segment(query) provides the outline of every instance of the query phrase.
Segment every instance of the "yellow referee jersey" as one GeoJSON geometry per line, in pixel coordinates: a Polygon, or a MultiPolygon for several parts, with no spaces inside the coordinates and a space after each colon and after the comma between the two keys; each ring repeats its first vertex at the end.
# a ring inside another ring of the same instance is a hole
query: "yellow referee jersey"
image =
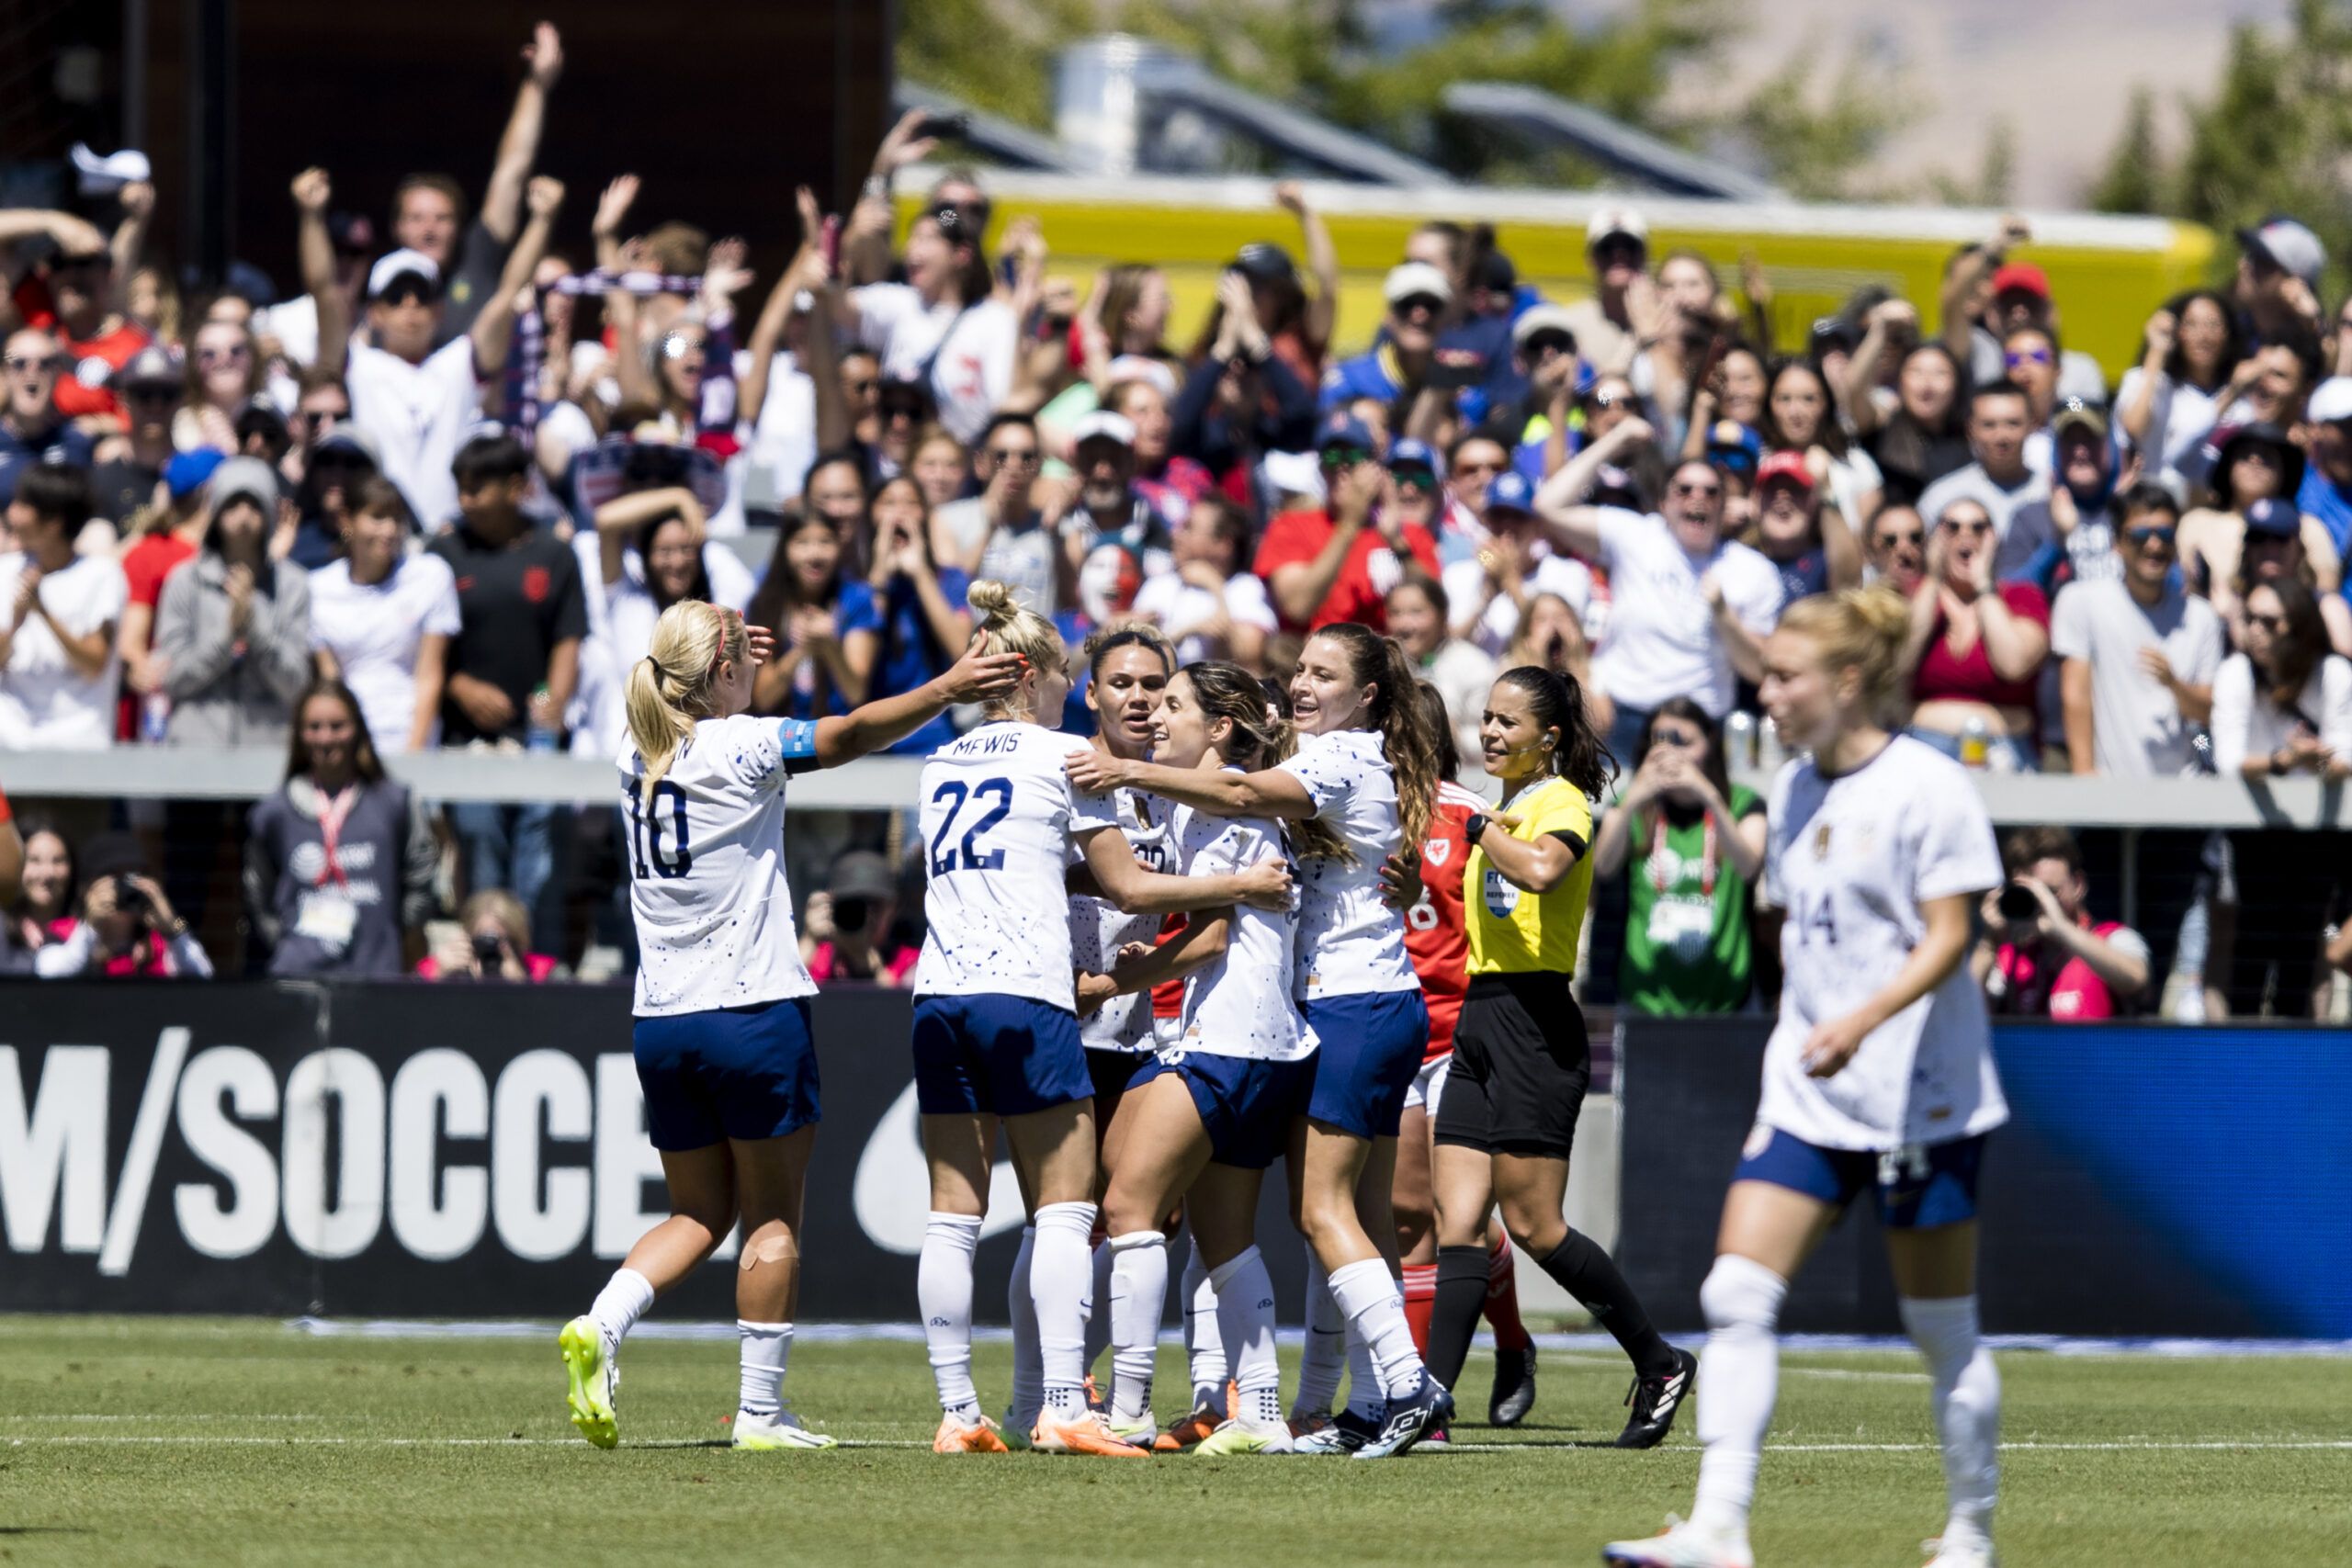
{"type": "Polygon", "coordinates": [[[1505,810],[1521,819],[1511,837],[1530,843],[1544,834],[1570,835],[1579,856],[1566,878],[1550,893],[1538,895],[1514,885],[1494,868],[1483,850],[1474,851],[1464,872],[1470,974],[1547,972],[1572,976],[1594,874],[1589,852],[1593,829],[1590,807],[1580,788],[1555,776],[1510,802],[1505,810]]]}

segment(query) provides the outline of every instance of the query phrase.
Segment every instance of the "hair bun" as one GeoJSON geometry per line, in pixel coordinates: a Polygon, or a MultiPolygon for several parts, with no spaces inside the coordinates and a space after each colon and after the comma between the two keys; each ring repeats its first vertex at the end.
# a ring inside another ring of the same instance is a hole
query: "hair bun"
{"type": "Polygon", "coordinates": [[[970,582],[967,594],[967,604],[990,623],[1009,618],[1017,608],[1012,591],[1005,584],[995,580],[980,579],[970,582]]]}

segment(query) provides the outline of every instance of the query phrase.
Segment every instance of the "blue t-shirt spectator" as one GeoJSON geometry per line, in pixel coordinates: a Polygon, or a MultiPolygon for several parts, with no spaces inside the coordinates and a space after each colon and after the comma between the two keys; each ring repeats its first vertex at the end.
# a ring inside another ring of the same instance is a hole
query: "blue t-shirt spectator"
{"type": "MultiPolygon", "coordinates": [[[[870,686],[869,700],[912,691],[948,670],[963,650],[942,647],[930,626],[915,583],[905,575],[894,577],[878,603],[866,584],[856,584],[866,595],[870,626],[880,637],[870,686]]],[[[956,732],[947,714],[941,714],[888,750],[894,754],[926,755],[954,739],[956,732]]],[[[952,605],[963,605],[969,582],[968,574],[952,566],[935,569],[941,595],[952,605]]]]}

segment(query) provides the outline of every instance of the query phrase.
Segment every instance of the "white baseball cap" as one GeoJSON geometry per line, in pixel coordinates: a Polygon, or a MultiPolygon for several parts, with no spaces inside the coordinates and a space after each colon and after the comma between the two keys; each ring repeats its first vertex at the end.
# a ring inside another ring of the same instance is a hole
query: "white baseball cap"
{"type": "Polygon", "coordinates": [[[1605,206],[1595,212],[1588,223],[1587,236],[1589,251],[1611,236],[1623,235],[1646,246],[1648,236],[1647,223],[1638,211],[1627,207],[1605,206]]]}
{"type": "Polygon", "coordinates": [[[368,274],[368,297],[370,300],[382,297],[401,276],[413,275],[421,277],[437,296],[442,283],[441,268],[431,258],[413,249],[402,248],[387,254],[373,264],[368,274]]]}
{"type": "Polygon", "coordinates": [[[2312,424],[2335,423],[2352,420],[2352,377],[2337,376],[2323,380],[2312,392],[2306,406],[2306,419],[2312,424]]]}
{"type": "Polygon", "coordinates": [[[1133,422],[1122,414],[1099,409],[1079,421],[1073,429],[1071,442],[1073,451],[1090,440],[1107,439],[1130,449],[1134,446],[1136,434],[1133,422]]]}
{"type": "Polygon", "coordinates": [[[1448,305],[1452,302],[1453,292],[1449,277],[1435,265],[1422,262],[1407,262],[1393,267],[1386,276],[1384,286],[1385,299],[1392,306],[1417,296],[1430,296],[1448,305]]]}

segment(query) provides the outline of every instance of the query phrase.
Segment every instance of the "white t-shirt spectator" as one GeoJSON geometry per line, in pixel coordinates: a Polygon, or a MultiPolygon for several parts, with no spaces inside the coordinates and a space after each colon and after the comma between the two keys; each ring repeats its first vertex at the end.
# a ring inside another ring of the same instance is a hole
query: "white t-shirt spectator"
{"type": "Polygon", "coordinates": [[[937,525],[954,546],[957,565],[971,558],[971,550],[985,540],[975,578],[1000,581],[1013,591],[1018,603],[1049,617],[1057,608],[1056,533],[1043,525],[1042,516],[1033,512],[1027,521],[1018,525],[993,525],[985,498],[974,497],[950,502],[935,513],[937,525]]]}
{"type": "MultiPolygon", "coordinates": [[[[1476,558],[1453,562],[1444,568],[1442,581],[1453,612],[1453,634],[1490,655],[1501,658],[1512,645],[1521,618],[1519,605],[1508,593],[1497,592],[1480,615],[1478,607],[1487,592],[1485,569],[1476,558]]],[[[1559,597],[1574,610],[1580,625],[1586,624],[1595,585],[1589,569],[1572,557],[1555,554],[1544,557],[1522,581],[1528,597],[1548,593],[1559,597]]]]}
{"type": "MultiPolygon", "coordinates": [[[[2153,394],[2149,417],[2150,439],[2146,445],[2154,468],[2168,474],[2182,475],[2184,463],[2219,422],[2223,408],[2219,396],[2159,375],[2153,394]]],[[[2146,376],[2143,367],[2134,367],[2124,373],[2114,406],[2120,410],[2132,406],[2146,376]]]]}
{"type": "MultiPolygon", "coordinates": [[[[423,639],[428,636],[456,637],[461,626],[454,574],[447,561],[427,552],[401,558],[384,580],[373,584],[354,584],[346,559],[334,561],[310,575],[311,647],[332,652],[349,688],[359,700],[363,717],[379,753],[407,750],[416,706],[415,667],[423,639]]],[[[426,745],[437,743],[437,724],[426,745]]]]}
{"type": "Polygon", "coordinates": [[[400,487],[426,533],[434,532],[457,514],[458,495],[450,467],[468,429],[479,417],[480,399],[470,338],[459,337],[437,349],[420,365],[413,365],[379,348],[355,342],[350,350],[345,377],[354,423],[379,445],[382,475],[400,487]]]}
{"type": "Polygon", "coordinates": [[[2280,708],[2264,682],[2258,691],[2254,665],[2245,653],[2224,659],[2214,680],[2210,727],[2216,767],[2224,776],[2235,774],[2249,757],[2261,758],[2276,752],[2303,728],[2316,731],[2320,742],[2340,758],[2352,758],[2352,662],[2331,653],[2306,681],[2290,709],[2280,708]]]}
{"type": "MultiPolygon", "coordinates": [[[[643,558],[633,547],[624,550],[622,580],[617,583],[603,583],[599,540],[594,533],[581,533],[572,541],[587,605],[590,630],[580,649],[578,689],[569,718],[574,752],[615,756],[629,743],[625,713],[626,678],[630,666],[646,655],[662,611],[646,582],[643,558]]],[[[714,540],[704,543],[703,556],[712,603],[741,613],[747,609],[757,589],[757,578],[732,547],[714,540]]]]}
{"type": "Polygon", "coordinates": [[[1967,498],[1983,503],[1994,525],[1996,539],[1995,571],[1997,578],[2016,577],[2052,534],[2042,531],[2048,523],[2046,508],[2033,509],[2042,526],[2024,528],[2013,526],[2029,503],[2049,500],[2050,481],[2045,460],[2040,467],[2032,463],[2030,443],[2026,478],[2014,486],[2003,486],[1985,472],[1981,464],[1972,464],[1930,484],[1921,496],[1917,509],[1930,531],[1937,525],[1945,508],[1954,501],[1967,498]]]}
{"type": "Polygon", "coordinates": [[[1783,589],[1779,570],[1761,553],[1734,541],[1721,540],[1708,552],[1694,555],[1683,548],[1662,516],[1603,507],[1597,513],[1603,564],[1611,575],[1610,637],[1595,660],[1595,681],[1615,703],[1645,713],[1674,695],[1687,695],[1717,718],[1728,712],[1736,697],[1736,676],[1701,585],[1712,570],[1723,587],[1725,602],[1743,626],[1759,638],[1770,634],[1782,607],[1783,589]]]}
{"type": "MultiPolygon", "coordinates": [[[[15,632],[5,671],[0,671],[0,750],[104,750],[113,741],[120,666],[109,638],[107,662],[96,675],[84,676],[72,665],[47,618],[30,609],[15,632]]],[[[69,634],[78,637],[119,623],[130,592],[124,572],[110,556],[79,556],[69,566],[41,578],[39,601],[69,634]]],[[[0,556],[0,582],[13,592],[29,564],[25,553],[11,551],[0,556]]]]}
{"type": "Polygon", "coordinates": [[[2222,660],[2223,634],[2220,619],[2208,602],[2171,587],[2153,607],[2142,607],[2120,581],[2071,583],[2059,593],[2052,614],[2050,643],[2054,658],[2087,660],[2091,671],[2095,769],[2101,774],[2115,777],[2177,776],[2196,771],[2190,727],[2171,693],[2143,668],[2138,655],[2146,649],[2161,647],[2177,679],[2193,685],[2212,682],[2222,660]]]}
{"type": "Polygon", "coordinates": [[[1260,628],[1271,637],[1279,627],[1262,580],[1244,570],[1227,581],[1221,597],[1185,580],[1180,571],[1170,570],[1147,578],[1132,606],[1133,615],[1152,621],[1176,644],[1179,664],[1187,664],[1216,656],[1212,644],[1196,630],[1215,618],[1221,607],[1233,623],[1260,628]]]}
{"type": "Polygon", "coordinates": [[[1484,773],[1481,728],[1486,704],[1500,668],[1498,660],[1478,647],[1461,638],[1449,637],[1430,660],[1419,666],[1419,672],[1444,699],[1463,778],[1475,783],[1484,773]]]}
{"type": "Polygon", "coordinates": [[[1019,333],[1012,310],[990,298],[962,309],[944,301],[926,308],[918,290],[907,284],[868,284],[851,292],[859,318],[859,341],[879,355],[885,378],[913,379],[928,371],[942,425],[967,446],[977,442],[993,412],[1010,391],[1019,333]]]}

